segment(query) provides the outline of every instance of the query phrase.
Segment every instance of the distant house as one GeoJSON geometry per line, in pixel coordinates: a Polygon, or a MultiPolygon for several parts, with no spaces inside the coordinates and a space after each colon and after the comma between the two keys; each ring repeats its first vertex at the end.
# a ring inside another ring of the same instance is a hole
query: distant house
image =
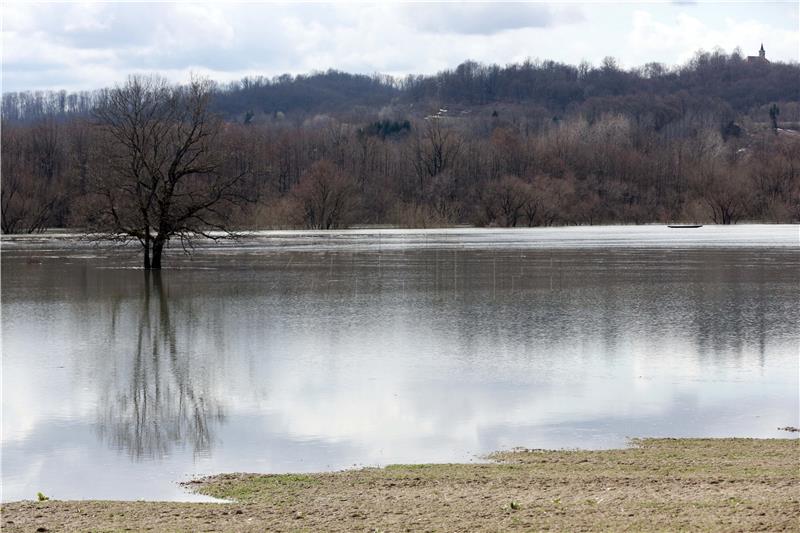
{"type": "Polygon", "coordinates": [[[746,61],[753,63],[759,63],[770,64],[769,60],[766,59],[764,46],[762,42],[759,52],[759,56],[748,56],[746,61]]]}

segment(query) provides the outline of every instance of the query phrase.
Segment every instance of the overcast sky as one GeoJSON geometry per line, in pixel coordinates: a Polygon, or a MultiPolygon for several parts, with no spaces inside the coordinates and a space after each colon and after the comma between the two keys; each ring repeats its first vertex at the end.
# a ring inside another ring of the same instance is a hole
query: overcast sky
{"type": "Polygon", "coordinates": [[[431,73],[456,66],[465,59],[504,64],[535,58],[575,63],[585,60],[598,65],[604,56],[614,56],[625,68],[656,60],[670,65],[687,61],[698,49],[711,50],[718,46],[729,52],[739,46],[745,55],[756,53],[762,41],[771,60],[794,61],[800,60],[800,15],[797,1],[769,2],[558,3],[270,3],[186,2],[152,3],[137,2],[51,3],[5,1],[2,10],[2,67],[4,91],[36,89],[90,89],[111,85],[133,72],[158,72],[180,82],[193,71],[223,82],[249,75],[276,75],[334,68],[351,72],[392,74],[431,73]]]}

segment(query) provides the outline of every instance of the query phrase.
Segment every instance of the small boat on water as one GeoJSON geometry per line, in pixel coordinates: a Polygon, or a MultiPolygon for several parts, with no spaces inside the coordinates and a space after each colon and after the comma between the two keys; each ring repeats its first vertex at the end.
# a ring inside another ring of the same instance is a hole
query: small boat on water
{"type": "Polygon", "coordinates": [[[703,225],[668,225],[669,228],[682,229],[700,228],[703,225]]]}

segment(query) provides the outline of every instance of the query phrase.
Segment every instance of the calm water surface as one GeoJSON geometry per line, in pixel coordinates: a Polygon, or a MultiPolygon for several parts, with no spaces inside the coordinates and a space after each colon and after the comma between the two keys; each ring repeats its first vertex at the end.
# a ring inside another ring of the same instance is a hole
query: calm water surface
{"type": "Polygon", "coordinates": [[[33,498],[38,490],[55,498],[198,499],[176,484],[195,475],[233,471],[279,472],[315,471],[400,462],[471,461],[484,452],[516,446],[541,448],[622,446],[631,436],[710,436],[789,437],[777,427],[800,424],[798,402],[800,299],[800,228],[796,226],[741,226],[675,230],[653,226],[514,230],[361,231],[327,233],[273,232],[254,235],[240,242],[201,245],[190,258],[172,249],[161,275],[144,275],[136,250],[97,248],[68,237],[4,238],[2,249],[2,499],[33,498]]]}

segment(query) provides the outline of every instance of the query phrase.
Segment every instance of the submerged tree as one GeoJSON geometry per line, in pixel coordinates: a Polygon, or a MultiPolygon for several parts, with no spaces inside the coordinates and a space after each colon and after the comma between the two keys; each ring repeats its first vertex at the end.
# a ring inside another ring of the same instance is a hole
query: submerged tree
{"type": "Polygon", "coordinates": [[[2,146],[0,197],[0,231],[5,234],[43,232],[54,219],[54,212],[59,210],[67,200],[65,181],[62,168],[64,150],[59,138],[59,126],[53,119],[29,125],[3,125],[1,142],[2,146]]]}
{"type": "Polygon", "coordinates": [[[506,227],[515,227],[523,216],[528,216],[528,209],[534,213],[530,215],[530,221],[535,217],[536,205],[535,198],[531,186],[517,176],[507,175],[500,179],[491,182],[484,188],[481,200],[481,205],[483,210],[481,222],[485,224],[494,224],[506,227]]]}
{"type": "Polygon", "coordinates": [[[345,174],[333,163],[327,160],[323,160],[313,164],[301,178],[292,191],[293,199],[302,215],[303,224],[307,227],[314,229],[334,229],[346,226],[347,222],[351,218],[356,199],[356,188],[351,178],[345,174]]]}
{"type": "Polygon", "coordinates": [[[95,112],[99,131],[92,192],[96,201],[96,211],[91,218],[92,228],[97,235],[124,241],[137,240],[143,247],[145,269],[160,269],[165,243],[177,236],[183,244],[194,237],[201,236],[215,239],[227,234],[231,207],[244,201],[243,182],[248,170],[240,165],[226,165],[228,156],[217,139],[223,125],[208,109],[213,87],[209,80],[195,78],[186,86],[177,87],[156,76],[130,76],[126,83],[103,93],[95,112]]]}

